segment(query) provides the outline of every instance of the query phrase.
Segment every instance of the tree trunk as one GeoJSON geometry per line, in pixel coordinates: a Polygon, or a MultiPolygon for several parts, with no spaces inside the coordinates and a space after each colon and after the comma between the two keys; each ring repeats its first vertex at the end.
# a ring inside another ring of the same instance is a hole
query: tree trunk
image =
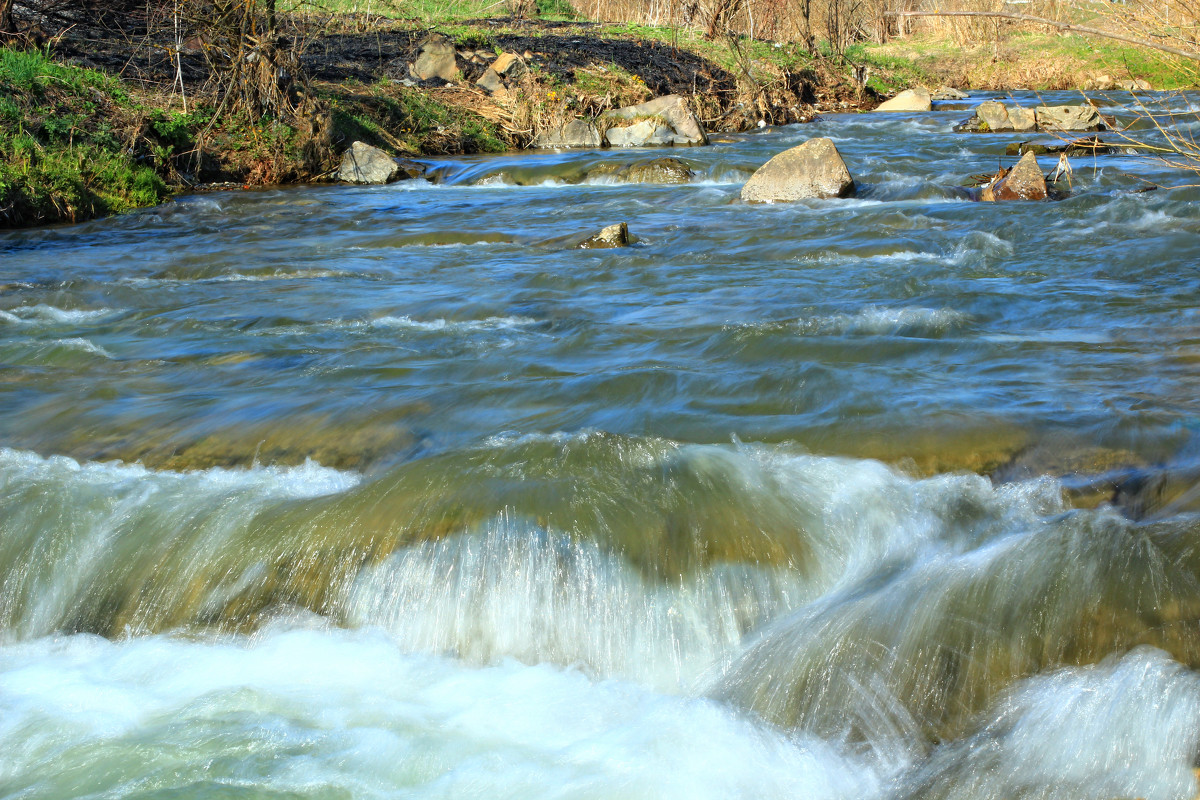
{"type": "Polygon", "coordinates": [[[14,0],[0,0],[0,36],[17,34],[13,11],[14,0]]]}

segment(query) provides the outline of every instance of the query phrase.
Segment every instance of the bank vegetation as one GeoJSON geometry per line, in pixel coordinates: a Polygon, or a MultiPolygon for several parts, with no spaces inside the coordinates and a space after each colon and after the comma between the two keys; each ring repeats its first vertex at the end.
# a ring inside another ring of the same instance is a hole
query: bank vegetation
{"type": "Polygon", "coordinates": [[[0,0],[0,227],[76,221],[160,202],[174,192],[212,184],[246,186],[325,180],[351,140],[367,141],[397,155],[487,152],[529,146],[546,127],[668,93],[682,94],[710,129],[729,130],[807,120],[820,111],[868,107],[894,90],[921,83],[977,88],[1081,88],[1098,76],[1115,81],[1141,77],[1159,89],[1195,84],[1195,60],[1154,47],[1060,34],[1052,23],[1094,26],[1197,53],[1196,10],[1177,0],[1158,4],[1041,0],[446,0],[61,0],[0,0]],[[413,81],[410,66],[423,40],[434,30],[452,39],[464,68],[458,81],[413,81]],[[515,53],[526,67],[519,88],[499,100],[474,84],[491,56],[515,53]]]}

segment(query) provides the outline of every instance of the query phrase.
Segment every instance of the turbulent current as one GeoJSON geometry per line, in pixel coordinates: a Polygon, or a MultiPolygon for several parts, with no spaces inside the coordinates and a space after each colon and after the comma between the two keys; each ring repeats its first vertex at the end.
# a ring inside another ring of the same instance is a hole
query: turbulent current
{"type": "Polygon", "coordinates": [[[1191,800],[1197,793],[1200,709],[1200,189],[1181,187],[1189,177],[1133,152],[1077,158],[1066,200],[978,204],[962,184],[994,170],[1019,134],[953,134],[964,106],[920,114],[829,115],[817,123],[720,138],[709,148],[523,154],[435,163],[436,182],[206,194],[93,224],[0,234],[0,798],[807,798],[811,800],[1191,800]],[[833,138],[860,186],[856,198],[754,206],[737,200],[741,183],[770,156],[817,134],[833,138]],[[679,157],[694,173],[686,184],[627,184],[616,165],[679,157]],[[588,233],[624,220],[636,241],[628,249],[573,249],[588,233]]]}

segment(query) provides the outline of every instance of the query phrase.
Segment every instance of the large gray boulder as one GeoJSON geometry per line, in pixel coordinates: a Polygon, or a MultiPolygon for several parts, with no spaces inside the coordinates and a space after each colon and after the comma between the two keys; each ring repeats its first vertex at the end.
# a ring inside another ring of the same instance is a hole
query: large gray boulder
{"type": "Polygon", "coordinates": [[[812,198],[846,197],[854,191],[854,181],[833,142],[827,138],[815,138],[776,155],[753,174],[741,191],[741,200],[751,203],[790,201],[812,198]]]}
{"type": "MultiPolygon", "coordinates": [[[[619,131],[611,137],[623,142],[629,142],[642,135],[649,139],[655,136],[668,141],[647,143],[683,145],[708,145],[708,138],[701,122],[691,111],[685,99],[678,95],[667,95],[636,105],[605,112],[604,119],[610,126],[610,131],[619,131]],[[621,129],[641,125],[637,132],[620,133],[621,129]],[[644,122],[655,122],[654,132],[648,134],[650,126],[640,124],[644,122]],[[659,128],[669,129],[669,135],[657,132],[659,128]]],[[[613,146],[637,146],[627,144],[613,146]]]]}
{"type": "Polygon", "coordinates": [[[421,44],[419,54],[409,70],[416,80],[425,80],[440,79],[446,81],[458,80],[461,76],[457,66],[457,53],[452,41],[444,35],[434,34],[424,40],[421,44]]]}
{"type": "Polygon", "coordinates": [[[918,88],[902,91],[894,97],[880,104],[875,110],[883,112],[923,112],[930,111],[932,106],[932,96],[927,90],[918,88]]]}
{"type": "Polygon", "coordinates": [[[400,172],[400,168],[396,160],[381,150],[357,140],[344,154],[337,176],[340,181],[361,184],[385,184],[396,180],[400,172]]]}
{"type": "Polygon", "coordinates": [[[1097,109],[1090,105],[1070,105],[1068,106],[1045,106],[1036,108],[1038,130],[1046,131],[1091,131],[1102,130],[1106,127],[1097,109]]]}
{"type": "Polygon", "coordinates": [[[565,149],[576,148],[598,148],[602,146],[603,139],[599,129],[595,124],[589,121],[580,119],[575,119],[568,122],[560,128],[541,132],[534,142],[534,147],[545,148],[565,149]]]}

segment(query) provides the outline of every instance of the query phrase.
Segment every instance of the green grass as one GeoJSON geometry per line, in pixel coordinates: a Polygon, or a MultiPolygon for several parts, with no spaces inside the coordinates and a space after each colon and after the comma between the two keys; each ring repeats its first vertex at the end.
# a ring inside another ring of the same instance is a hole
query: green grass
{"type": "Polygon", "coordinates": [[[155,204],[168,196],[167,186],[151,166],[141,163],[130,153],[108,118],[113,107],[132,112],[132,102],[117,80],[98,72],[56,63],[41,53],[0,48],[0,227],[83,219],[155,204]]]}
{"type": "Polygon", "coordinates": [[[331,108],[335,138],[344,146],[357,139],[397,153],[443,152],[448,153],[501,152],[510,148],[500,130],[492,123],[468,111],[444,104],[423,91],[383,82],[354,92],[329,88],[324,95],[331,108]]]}
{"type": "Polygon", "coordinates": [[[1195,87],[1198,75],[1193,63],[1172,59],[1156,52],[1101,38],[1026,31],[1018,31],[974,47],[959,46],[946,37],[918,36],[894,40],[886,45],[856,45],[846,52],[850,59],[873,67],[870,85],[882,92],[921,84],[958,83],[964,81],[977,88],[1018,88],[1045,89],[1078,87],[1088,76],[1106,73],[1117,79],[1139,78],[1147,80],[1156,90],[1195,87]]]}
{"type": "MultiPolygon", "coordinates": [[[[367,14],[392,18],[418,20],[427,24],[506,16],[510,13],[508,2],[492,0],[285,0],[279,4],[282,10],[303,12],[367,14]]],[[[569,0],[534,0],[539,18],[560,20],[575,19],[575,11],[569,0]]]]}
{"type": "Polygon", "coordinates": [[[884,94],[917,85],[935,83],[939,82],[937,76],[920,61],[885,53],[866,45],[856,44],[846,49],[845,58],[855,64],[865,64],[871,68],[867,83],[869,88],[884,94]]]}

